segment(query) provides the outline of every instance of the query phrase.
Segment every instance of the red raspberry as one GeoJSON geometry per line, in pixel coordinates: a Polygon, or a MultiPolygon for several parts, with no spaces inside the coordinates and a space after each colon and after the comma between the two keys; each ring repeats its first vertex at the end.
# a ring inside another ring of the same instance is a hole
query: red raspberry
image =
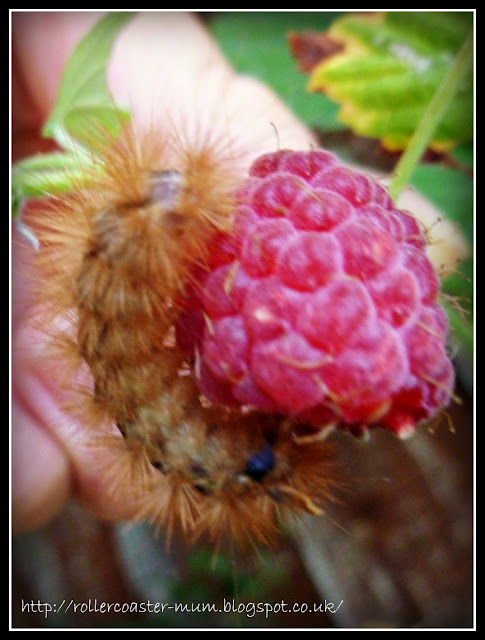
{"type": "Polygon", "coordinates": [[[279,412],[316,426],[334,423],[356,434],[378,424],[402,436],[411,433],[419,421],[433,416],[449,402],[454,383],[454,372],[445,348],[448,326],[446,315],[436,301],[440,284],[426,253],[426,240],[413,216],[396,208],[384,188],[372,179],[342,165],[335,156],[325,151],[295,152],[285,150],[263,156],[252,165],[248,182],[241,188],[232,236],[220,236],[212,252],[211,264],[178,327],[179,340],[197,354],[197,375],[201,392],[215,402],[279,412]]]}

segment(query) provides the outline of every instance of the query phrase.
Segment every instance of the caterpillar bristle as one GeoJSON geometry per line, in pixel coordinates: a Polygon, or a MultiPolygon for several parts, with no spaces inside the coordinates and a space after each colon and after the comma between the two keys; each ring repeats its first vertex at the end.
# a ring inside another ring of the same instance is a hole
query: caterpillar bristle
{"type": "Polygon", "coordinates": [[[218,546],[226,539],[244,547],[274,542],[281,517],[286,511],[317,513],[336,485],[327,465],[329,445],[316,439],[298,442],[298,428],[279,416],[203,405],[191,365],[173,339],[173,329],[179,313],[179,301],[193,282],[195,268],[204,268],[210,256],[212,238],[231,227],[238,173],[234,154],[222,152],[221,141],[204,135],[195,146],[181,136],[169,135],[163,138],[150,131],[141,132],[128,125],[118,139],[107,139],[103,145],[96,145],[93,167],[71,193],[58,196],[33,209],[28,222],[41,243],[33,268],[33,293],[42,323],[49,333],[48,351],[65,409],[95,434],[94,443],[117,460],[105,480],[113,504],[129,495],[136,501],[134,520],[147,519],[170,540],[177,530],[189,540],[206,538],[218,546]],[[116,424],[119,435],[105,437],[105,429],[116,424]]]}
{"type": "Polygon", "coordinates": [[[189,540],[198,518],[200,507],[195,490],[191,487],[184,483],[179,483],[174,477],[161,477],[153,485],[150,491],[145,494],[140,502],[140,506],[136,519],[140,521],[147,521],[153,526],[155,535],[164,535],[166,548],[170,548],[174,536],[179,535],[189,540]]]}
{"type": "Polygon", "coordinates": [[[152,487],[155,479],[155,470],[151,464],[142,443],[134,441],[125,441],[117,434],[102,434],[93,439],[90,446],[97,451],[97,455],[101,452],[109,453],[114,462],[106,473],[105,481],[108,488],[109,495],[113,502],[123,501],[128,494],[137,503],[152,487]]]}
{"type": "Polygon", "coordinates": [[[191,541],[205,540],[212,546],[219,549],[224,545],[234,547],[241,551],[256,549],[260,546],[276,546],[280,532],[280,519],[278,515],[279,508],[269,497],[262,495],[235,503],[229,494],[225,499],[212,500],[203,511],[197,523],[191,541]]]}
{"type": "Polygon", "coordinates": [[[127,442],[134,440],[140,441],[159,477],[154,477],[153,488],[143,500],[141,514],[167,532],[179,531],[193,541],[203,538],[218,546],[225,540],[246,549],[252,545],[275,543],[282,519],[292,512],[319,514],[323,505],[340,485],[331,460],[331,446],[325,442],[314,442],[305,445],[296,443],[293,432],[300,426],[289,427],[288,420],[273,415],[250,412],[245,414],[217,407],[204,408],[198,397],[197,389],[190,376],[186,375],[174,381],[151,407],[140,410],[136,418],[121,427],[127,442]]]}

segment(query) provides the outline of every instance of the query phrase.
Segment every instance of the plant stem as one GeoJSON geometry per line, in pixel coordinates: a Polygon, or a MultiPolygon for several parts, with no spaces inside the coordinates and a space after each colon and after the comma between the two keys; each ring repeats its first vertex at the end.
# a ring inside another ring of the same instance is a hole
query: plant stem
{"type": "Polygon", "coordinates": [[[389,193],[395,201],[404,187],[409,181],[411,176],[427,147],[449,104],[458,90],[464,76],[471,66],[473,58],[473,30],[468,36],[452,63],[452,64],[428,105],[406,149],[395,167],[394,174],[389,186],[389,193]]]}

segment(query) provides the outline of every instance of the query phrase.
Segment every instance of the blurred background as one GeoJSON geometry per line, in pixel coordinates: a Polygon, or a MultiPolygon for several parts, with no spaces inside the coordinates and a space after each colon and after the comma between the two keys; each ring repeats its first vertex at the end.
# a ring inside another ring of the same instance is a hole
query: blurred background
{"type": "Polygon", "coordinates": [[[369,441],[359,441],[343,434],[335,438],[336,458],[348,483],[337,504],[330,504],[322,518],[309,518],[290,526],[275,549],[262,549],[253,557],[240,557],[228,552],[217,553],[201,544],[193,549],[177,539],[167,551],[164,540],[147,525],[99,523],[73,502],[46,528],[14,539],[12,617],[13,627],[99,627],[194,627],[341,628],[408,627],[467,628],[473,625],[473,441],[471,402],[466,392],[460,389],[461,405],[454,405],[448,419],[444,419],[431,431],[425,428],[405,443],[387,433],[375,432],[369,441]],[[45,614],[22,611],[22,602],[40,601],[58,605],[66,599],[79,603],[116,602],[214,603],[222,608],[224,599],[246,607],[239,613],[177,613],[172,609],[158,615],[82,613],[45,614]],[[291,604],[342,603],[337,612],[278,613],[247,615],[253,602],[274,605],[282,601],[291,604]]]}

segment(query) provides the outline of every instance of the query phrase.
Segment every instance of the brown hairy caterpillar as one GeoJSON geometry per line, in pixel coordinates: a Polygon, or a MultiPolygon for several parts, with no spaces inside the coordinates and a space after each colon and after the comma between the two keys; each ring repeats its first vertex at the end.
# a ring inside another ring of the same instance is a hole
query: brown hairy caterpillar
{"type": "Polygon", "coordinates": [[[180,526],[187,536],[207,535],[216,542],[225,536],[242,543],[267,542],[274,536],[281,512],[320,513],[335,484],[328,444],[316,433],[279,416],[207,406],[200,399],[191,367],[173,343],[172,331],[178,312],[177,301],[191,281],[194,265],[203,269],[214,234],[230,227],[238,174],[232,161],[206,140],[198,148],[179,151],[178,139],[160,144],[128,127],[119,139],[108,141],[87,181],[71,193],[53,198],[36,210],[30,224],[41,244],[35,263],[35,294],[42,311],[42,324],[52,327],[55,362],[66,362],[68,369],[60,374],[69,388],[78,368],[88,365],[90,377],[83,396],[76,395],[69,407],[95,432],[103,435],[106,425],[115,423],[123,437],[110,441],[120,451],[120,468],[113,471],[113,494],[121,495],[125,488],[135,490],[139,500],[139,517],[148,518],[169,532],[180,526]]]}

